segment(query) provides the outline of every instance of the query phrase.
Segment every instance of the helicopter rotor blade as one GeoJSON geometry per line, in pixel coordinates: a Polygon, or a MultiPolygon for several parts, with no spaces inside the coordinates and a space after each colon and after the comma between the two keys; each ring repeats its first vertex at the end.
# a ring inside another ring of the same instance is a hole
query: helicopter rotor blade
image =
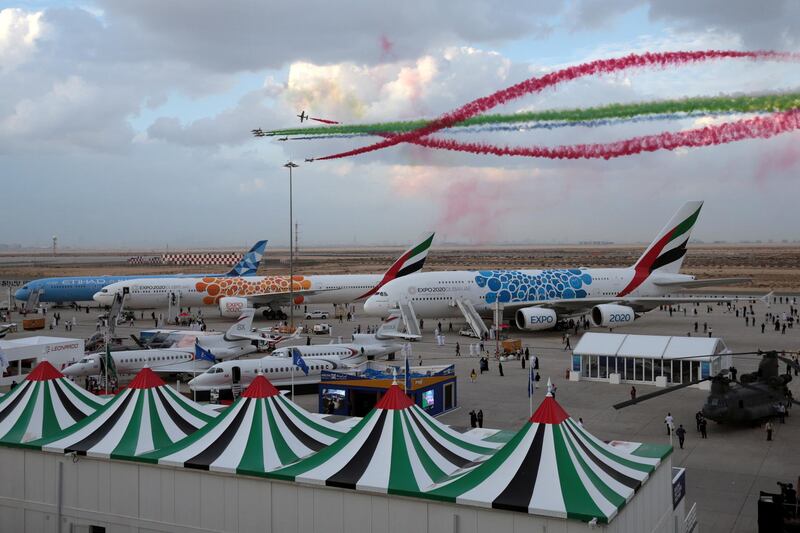
{"type": "Polygon", "coordinates": [[[637,398],[618,403],[613,405],[613,409],[617,410],[666,394],[681,389],[712,379],[714,377],[710,377],[697,380],[695,380],[669,387],[650,393],[639,396],[637,398]]]}

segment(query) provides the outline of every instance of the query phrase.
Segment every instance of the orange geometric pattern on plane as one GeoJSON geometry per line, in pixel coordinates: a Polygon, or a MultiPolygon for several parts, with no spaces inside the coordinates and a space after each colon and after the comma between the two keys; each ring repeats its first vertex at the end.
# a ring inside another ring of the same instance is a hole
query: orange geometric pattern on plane
{"type": "MultiPolygon", "coordinates": [[[[207,305],[216,304],[221,297],[231,296],[244,297],[259,294],[265,294],[286,292],[290,291],[289,282],[289,277],[281,276],[267,276],[253,281],[240,277],[207,277],[196,283],[195,289],[200,293],[204,293],[203,302],[207,305]]],[[[293,283],[292,289],[297,291],[310,289],[312,284],[310,279],[297,275],[292,277],[293,283]]],[[[297,296],[294,301],[299,304],[303,300],[302,296],[297,296]]]]}

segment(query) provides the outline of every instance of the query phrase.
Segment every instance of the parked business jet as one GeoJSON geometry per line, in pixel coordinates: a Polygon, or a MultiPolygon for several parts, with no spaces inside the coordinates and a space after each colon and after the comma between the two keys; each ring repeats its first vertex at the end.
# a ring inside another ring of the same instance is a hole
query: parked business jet
{"type": "Polygon", "coordinates": [[[258,359],[234,360],[217,363],[188,383],[192,390],[230,389],[233,383],[239,383],[244,387],[250,383],[261,370],[275,386],[292,384],[292,372],[295,385],[311,384],[319,382],[322,371],[343,369],[362,363],[368,358],[374,358],[398,352],[402,349],[402,340],[417,340],[418,336],[398,332],[399,314],[391,314],[375,334],[356,334],[352,343],[285,347],[276,349],[271,355],[258,359]],[[308,367],[308,375],[293,365],[293,356],[298,352],[308,367]]]}
{"type": "MultiPolygon", "coordinates": [[[[217,361],[241,356],[257,351],[256,343],[265,339],[251,331],[254,309],[247,309],[225,333],[199,335],[193,338],[185,336],[180,344],[171,348],[113,351],[111,354],[117,374],[135,374],[146,366],[157,372],[170,374],[203,372],[217,361]]],[[[103,374],[105,352],[86,355],[76,363],[69,366],[62,371],[67,376],[86,376],[103,374]]]]}
{"type": "Polygon", "coordinates": [[[694,201],[685,204],[673,217],[632,267],[598,269],[578,268],[543,270],[446,271],[422,273],[389,282],[364,303],[365,313],[375,316],[384,316],[399,307],[409,331],[415,331],[416,318],[465,317],[474,329],[485,329],[482,319],[492,317],[497,307],[501,308],[504,319],[512,319],[518,328],[526,330],[545,330],[555,327],[561,320],[590,313],[594,325],[612,327],[631,323],[638,316],[659,306],[685,302],[716,302],[721,299],[674,295],[681,290],[746,282],[750,279],[734,278],[697,280],[694,276],[679,274],[690,235],[702,207],[702,202],[694,201]]]}
{"type": "MultiPolygon", "coordinates": [[[[148,276],[137,275],[133,276],[90,276],[47,278],[31,281],[22,286],[15,294],[15,299],[26,302],[33,291],[39,291],[39,302],[60,304],[76,302],[91,302],[95,293],[108,285],[125,280],[154,278],[163,279],[186,278],[184,274],[174,275],[161,274],[148,276]]],[[[209,276],[228,277],[255,276],[263,257],[267,242],[263,240],[257,242],[231,270],[223,274],[209,274],[209,276]]],[[[191,277],[198,277],[196,273],[191,277]]]]}
{"type": "MultiPolygon", "coordinates": [[[[170,298],[179,299],[181,306],[218,306],[223,316],[237,316],[241,309],[252,307],[265,307],[267,318],[274,318],[275,311],[290,303],[289,276],[257,276],[249,278],[231,277],[203,277],[172,279],[152,279],[130,280],[109,285],[93,296],[96,301],[103,305],[111,305],[116,295],[127,292],[124,305],[126,309],[158,308],[168,305],[170,298]]],[[[402,254],[384,274],[327,275],[293,276],[293,295],[295,304],[344,304],[368,298],[391,280],[416,272],[422,269],[435,233],[427,233],[420,241],[402,254]]]]}

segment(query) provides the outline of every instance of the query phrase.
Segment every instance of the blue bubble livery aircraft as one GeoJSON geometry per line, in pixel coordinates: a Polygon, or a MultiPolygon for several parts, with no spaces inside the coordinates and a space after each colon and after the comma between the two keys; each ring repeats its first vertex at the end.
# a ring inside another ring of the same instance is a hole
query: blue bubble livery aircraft
{"type": "Polygon", "coordinates": [[[16,291],[15,298],[20,301],[27,301],[34,291],[39,291],[38,301],[44,303],[62,304],[76,302],[92,302],[94,294],[110,284],[126,280],[148,278],[179,278],[203,276],[232,277],[243,277],[255,276],[264,255],[267,240],[261,240],[256,243],[231,270],[223,274],[185,274],[167,275],[162,274],[146,276],[139,275],[117,276],[89,276],[46,278],[30,281],[16,291]]]}
{"type": "Polygon", "coordinates": [[[691,233],[704,202],[692,201],[685,204],[672,218],[632,267],[595,269],[582,268],[527,270],[444,271],[420,273],[388,282],[365,302],[365,313],[375,316],[385,316],[397,309],[401,311],[409,331],[416,331],[414,324],[420,318],[464,317],[476,333],[486,332],[482,319],[492,317],[495,312],[500,312],[520,329],[534,331],[554,328],[568,318],[589,314],[594,325],[612,327],[629,324],[644,313],[660,306],[679,303],[731,301],[738,298],[700,297],[676,294],[689,289],[749,282],[747,278],[697,279],[693,276],[679,273],[691,233]]]}

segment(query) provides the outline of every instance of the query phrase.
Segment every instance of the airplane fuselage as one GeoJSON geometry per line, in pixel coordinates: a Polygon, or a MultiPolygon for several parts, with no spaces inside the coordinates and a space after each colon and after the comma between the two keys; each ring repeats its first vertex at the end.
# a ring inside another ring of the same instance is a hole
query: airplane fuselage
{"type": "Polygon", "coordinates": [[[518,304],[524,302],[533,305],[551,300],[576,300],[594,298],[615,297],[628,295],[654,297],[665,296],[671,291],[654,284],[658,280],[692,280],[692,276],[677,274],[654,274],[637,284],[637,275],[633,268],[577,269],[453,271],[417,273],[411,276],[394,280],[382,287],[380,291],[368,299],[364,308],[366,313],[375,316],[385,316],[400,303],[411,303],[417,318],[442,318],[463,316],[454,301],[458,299],[470,302],[481,316],[487,318],[491,317],[497,305],[518,304]]]}
{"type": "MultiPolygon", "coordinates": [[[[289,290],[289,276],[252,276],[250,277],[209,277],[136,279],[107,286],[95,295],[95,301],[104,305],[109,305],[113,302],[114,294],[127,287],[128,291],[125,301],[125,309],[147,309],[167,306],[173,294],[179,296],[181,306],[197,307],[218,305],[220,299],[224,297],[255,298],[255,295],[286,294],[289,290]]],[[[372,290],[383,279],[382,275],[362,274],[364,275],[336,275],[294,276],[294,290],[299,291],[294,300],[296,304],[313,304],[317,303],[336,304],[349,303],[368,296],[372,290]],[[312,290],[321,292],[303,296],[302,290],[312,290]]]]}

